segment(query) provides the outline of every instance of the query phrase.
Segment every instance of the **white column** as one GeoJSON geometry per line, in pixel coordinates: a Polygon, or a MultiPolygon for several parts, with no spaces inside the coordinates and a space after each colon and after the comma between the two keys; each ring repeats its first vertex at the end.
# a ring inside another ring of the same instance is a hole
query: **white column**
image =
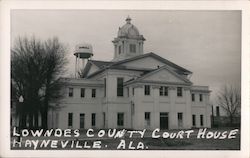
{"type": "Polygon", "coordinates": [[[143,86],[141,85],[136,85],[138,86],[134,87],[135,88],[134,99],[134,128],[137,129],[143,129],[144,127],[144,118],[143,111],[144,111],[143,109],[142,100],[144,96],[143,95],[143,86]]]}
{"type": "Polygon", "coordinates": [[[151,129],[160,128],[160,114],[159,116],[160,112],[159,97],[159,90],[160,86],[153,86],[152,89],[153,89],[154,103],[153,108],[154,106],[154,110],[151,117],[152,117],[152,122],[151,120],[152,126],[151,124],[151,129]]]}
{"type": "Polygon", "coordinates": [[[170,100],[170,105],[169,120],[169,129],[177,129],[178,127],[177,113],[176,110],[176,98],[177,96],[176,87],[171,86],[170,88],[169,86],[170,100]]]}
{"type": "Polygon", "coordinates": [[[192,126],[192,119],[191,104],[191,97],[190,88],[184,88],[185,96],[186,100],[186,104],[184,116],[183,115],[184,119],[183,117],[184,128],[191,128],[192,126]]]}
{"type": "Polygon", "coordinates": [[[144,51],[143,46],[143,41],[141,44],[141,50],[140,54],[143,54],[144,51]]]}
{"type": "Polygon", "coordinates": [[[209,94],[205,95],[207,94],[204,94],[204,98],[206,111],[204,118],[205,116],[206,122],[205,127],[211,128],[211,121],[212,109],[212,105],[209,104],[209,94]]]}

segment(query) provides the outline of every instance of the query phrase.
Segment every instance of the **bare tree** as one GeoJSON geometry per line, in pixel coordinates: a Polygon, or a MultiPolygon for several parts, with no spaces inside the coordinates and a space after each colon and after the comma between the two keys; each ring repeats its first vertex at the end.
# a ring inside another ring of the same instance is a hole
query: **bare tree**
{"type": "Polygon", "coordinates": [[[62,97],[60,90],[62,86],[59,80],[59,76],[64,72],[66,63],[65,52],[66,48],[59,42],[57,38],[54,38],[54,39],[45,41],[44,46],[46,57],[45,61],[46,63],[45,75],[44,90],[45,90],[43,103],[41,114],[42,112],[42,119],[43,117],[42,126],[45,129],[47,129],[47,116],[49,107],[51,102],[56,101],[62,97]]]}
{"type": "Polygon", "coordinates": [[[241,96],[240,89],[237,88],[232,86],[227,86],[225,85],[222,89],[218,96],[218,104],[226,113],[230,120],[230,125],[233,125],[233,121],[235,117],[240,115],[241,101],[241,96]]]}
{"type": "Polygon", "coordinates": [[[63,72],[66,61],[65,54],[65,47],[59,42],[57,38],[49,39],[43,42],[34,37],[29,39],[26,37],[19,37],[15,42],[14,46],[11,50],[11,76],[12,98],[16,102],[18,102],[18,97],[23,96],[24,100],[21,108],[15,108],[18,109],[23,109],[17,112],[21,113],[22,118],[21,118],[23,126],[26,126],[26,118],[28,115],[29,121],[29,128],[38,127],[38,116],[40,112],[42,119],[42,127],[47,129],[47,115],[49,107],[49,102],[58,98],[60,93],[56,93],[61,89],[57,81],[60,75],[63,72]]]}

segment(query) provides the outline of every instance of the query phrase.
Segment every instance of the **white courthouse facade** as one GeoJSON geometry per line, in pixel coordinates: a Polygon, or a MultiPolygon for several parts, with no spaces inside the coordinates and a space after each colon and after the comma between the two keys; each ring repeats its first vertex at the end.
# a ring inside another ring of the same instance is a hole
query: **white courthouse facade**
{"type": "Polygon", "coordinates": [[[125,25],[119,28],[118,35],[113,41],[114,47],[114,58],[110,61],[105,61],[89,60],[84,68],[82,78],[62,78],[61,80],[64,86],[62,92],[65,96],[49,112],[49,127],[65,129],[67,128],[78,129],[82,129],[95,128],[99,129],[114,128],[139,129],[153,129],[157,128],[164,129],[186,129],[204,127],[211,127],[211,106],[209,103],[209,98],[210,92],[208,86],[195,86],[190,80],[192,72],[173,63],[161,57],[154,53],[144,53],[143,48],[145,38],[141,35],[136,27],[131,23],[131,19],[128,17],[125,25]]]}

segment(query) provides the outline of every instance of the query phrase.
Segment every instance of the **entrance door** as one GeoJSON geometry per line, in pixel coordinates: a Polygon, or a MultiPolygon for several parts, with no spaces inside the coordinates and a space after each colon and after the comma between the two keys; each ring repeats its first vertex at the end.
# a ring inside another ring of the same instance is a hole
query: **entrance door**
{"type": "Polygon", "coordinates": [[[164,112],[160,113],[160,129],[168,129],[168,113],[167,112],[164,112]]]}
{"type": "Polygon", "coordinates": [[[82,113],[80,115],[80,129],[84,129],[85,115],[86,114],[82,113]]]}
{"type": "Polygon", "coordinates": [[[183,127],[183,113],[178,113],[177,116],[178,114],[177,118],[178,116],[178,127],[181,128],[183,127]]]}

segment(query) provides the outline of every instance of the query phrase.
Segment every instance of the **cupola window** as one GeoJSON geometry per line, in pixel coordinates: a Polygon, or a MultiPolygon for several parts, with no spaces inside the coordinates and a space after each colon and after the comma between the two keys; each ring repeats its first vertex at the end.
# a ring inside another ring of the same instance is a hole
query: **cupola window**
{"type": "Polygon", "coordinates": [[[131,54],[132,53],[136,53],[136,45],[135,44],[130,44],[129,46],[131,54]]]}
{"type": "Polygon", "coordinates": [[[121,54],[121,46],[119,46],[118,49],[118,53],[121,54]]]}

